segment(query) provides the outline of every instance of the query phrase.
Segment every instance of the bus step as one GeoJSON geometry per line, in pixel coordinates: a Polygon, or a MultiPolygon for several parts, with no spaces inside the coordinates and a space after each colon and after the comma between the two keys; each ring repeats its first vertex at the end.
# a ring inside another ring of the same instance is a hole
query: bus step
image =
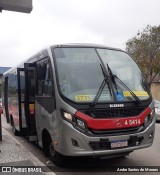
{"type": "Polygon", "coordinates": [[[33,136],[29,136],[28,138],[30,142],[34,142],[37,141],[37,136],[35,135],[31,135],[33,136]]]}

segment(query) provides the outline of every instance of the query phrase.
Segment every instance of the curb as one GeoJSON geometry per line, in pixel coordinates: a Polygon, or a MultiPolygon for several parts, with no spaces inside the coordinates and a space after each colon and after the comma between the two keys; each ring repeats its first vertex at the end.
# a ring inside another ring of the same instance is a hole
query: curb
{"type": "MultiPolygon", "coordinates": [[[[6,129],[2,128],[2,130],[7,133],[7,136],[8,134],[11,138],[12,136],[12,138],[20,148],[26,152],[31,158],[32,161],[35,166],[45,166],[48,171],[52,171],[43,163],[32,153],[24,146],[10,134],[6,129]]],[[[57,175],[53,172],[43,172],[43,174],[50,175],[57,175]]]]}

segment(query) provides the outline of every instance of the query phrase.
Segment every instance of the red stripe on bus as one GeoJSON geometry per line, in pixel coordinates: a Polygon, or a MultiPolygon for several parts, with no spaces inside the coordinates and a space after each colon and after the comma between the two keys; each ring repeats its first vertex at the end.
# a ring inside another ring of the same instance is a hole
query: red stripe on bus
{"type": "Polygon", "coordinates": [[[141,115],[135,116],[131,116],[123,118],[118,118],[101,119],[95,119],[79,111],[77,111],[75,115],[79,118],[84,120],[87,124],[88,128],[98,130],[114,129],[127,128],[135,127],[139,126],[143,124],[146,117],[150,114],[151,110],[149,107],[140,114],[141,115]]]}

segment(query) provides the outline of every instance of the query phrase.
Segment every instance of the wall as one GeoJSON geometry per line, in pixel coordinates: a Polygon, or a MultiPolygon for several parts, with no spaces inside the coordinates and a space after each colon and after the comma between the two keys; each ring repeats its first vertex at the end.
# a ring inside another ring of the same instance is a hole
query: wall
{"type": "Polygon", "coordinates": [[[151,87],[151,91],[153,98],[153,99],[160,100],[160,83],[152,83],[151,87]]]}

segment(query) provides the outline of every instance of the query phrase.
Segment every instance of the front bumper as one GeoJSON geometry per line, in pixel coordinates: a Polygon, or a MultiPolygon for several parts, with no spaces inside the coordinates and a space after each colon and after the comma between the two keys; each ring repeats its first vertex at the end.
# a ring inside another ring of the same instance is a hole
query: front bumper
{"type": "Polygon", "coordinates": [[[134,151],[135,150],[144,148],[149,147],[152,145],[154,136],[155,128],[155,116],[151,123],[144,131],[137,133],[120,135],[116,136],[107,136],[103,137],[97,136],[91,137],[84,134],[75,129],[72,125],[72,124],[64,120],[62,122],[60,131],[60,135],[59,144],[55,146],[55,149],[60,153],[67,156],[109,156],[119,154],[121,154],[134,151]],[[129,145],[127,147],[117,148],[112,149],[109,147],[101,147],[95,146],[96,144],[105,145],[105,140],[106,142],[109,146],[112,141],[122,141],[120,140],[124,140],[128,141],[129,145]],[[103,142],[103,144],[100,143],[103,142]],[[152,134],[152,139],[151,137],[152,134]]]}

